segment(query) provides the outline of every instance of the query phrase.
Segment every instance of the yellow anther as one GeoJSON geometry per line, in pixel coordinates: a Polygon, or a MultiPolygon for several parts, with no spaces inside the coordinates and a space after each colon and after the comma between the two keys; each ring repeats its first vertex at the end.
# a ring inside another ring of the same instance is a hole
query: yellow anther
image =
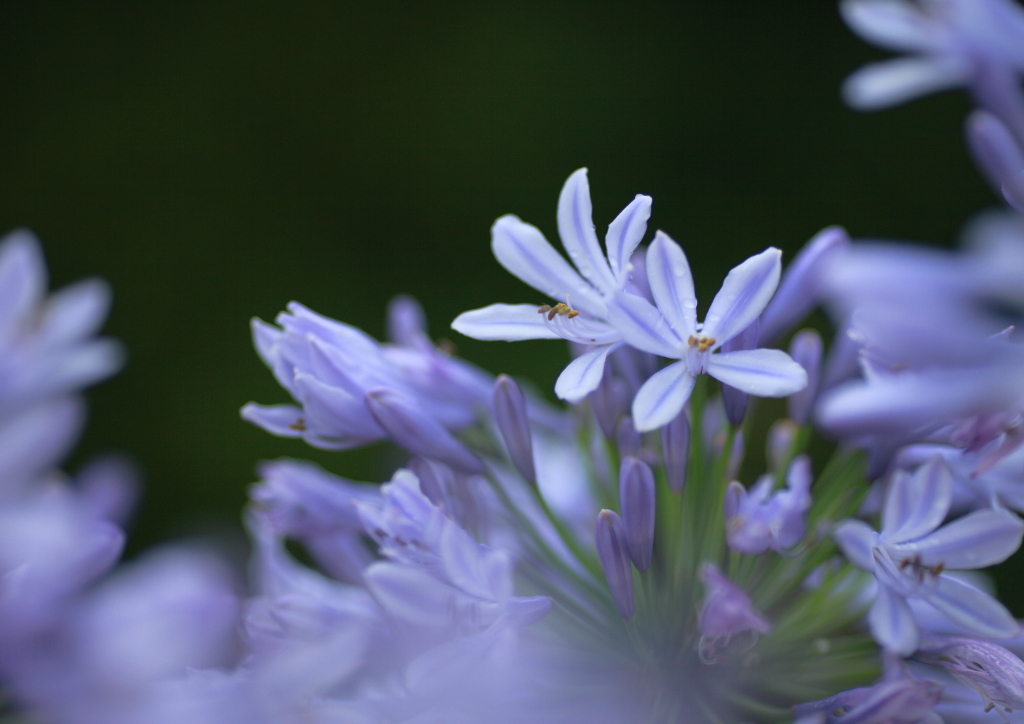
{"type": "Polygon", "coordinates": [[[549,312],[551,310],[551,306],[546,304],[541,306],[540,306],[537,311],[537,312],[542,314],[545,313],[549,312]]]}

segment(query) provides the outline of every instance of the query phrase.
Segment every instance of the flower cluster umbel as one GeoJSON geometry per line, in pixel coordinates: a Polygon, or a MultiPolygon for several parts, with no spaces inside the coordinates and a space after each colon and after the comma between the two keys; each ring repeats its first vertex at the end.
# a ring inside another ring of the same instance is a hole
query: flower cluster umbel
{"type": "Polygon", "coordinates": [[[844,0],[846,21],[867,40],[912,54],[857,71],[846,84],[847,99],[858,108],[878,108],[952,85],[966,85],[979,107],[967,120],[967,139],[979,169],[1008,206],[972,224],[967,252],[947,253],[884,243],[854,244],[840,227],[824,228],[783,270],[782,253],[772,247],[736,264],[701,314],[684,248],[660,230],[645,244],[653,200],[638,194],[610,224],[603,245],[594,230],[587,170],[572,172],[557,199],[557,229],[568,260],[535,227],[507,214],[491,227],[494,257],[541,296],[527,304],[494,304],[458,315],[454,330],[484,340],[562,339],[573,357],[555,384],[556,406],[507,375],[491,376],[431,341],[422,309],[407,296],[391,302],[386,343],[293,302],[272,324],[253,321],[255,349],[292,401],[243,407],[242,418],[268,431],[332,451],[388,440],[404,453],[403,463],[383,485],[346,481],[308,462],[286,459],[262,463],[244,516],[254,549],[248,593],[209,552],[177,544],[117,567],[135,487],[127,463],[103,458],[69,478],[55,469],[81,429],[81,389],[115,372],[121,361],[118,344],[95,336],[110,299],[104,284],[90,280],[47,297],[45,267],[35,238],[19,231],[0,243],[0,694],[0,721],[70,724],[527,723],[558,724],[799,722],[869,724],[991,720],[1024,706],[1024,638],[982,571],[1015,554],[1024,530],[1024,353],[1012,330],[1024,317],[1024,124],[1024,10],[1011,0],[844,0]],[[816,306],[836,321],[831,345],[814,329],[797,329],[816,306]],[[812,456],[811,441],[819,433],[840,443],[829,461],[812,456]],[[762,397],[786,398],[785,416],[770,418],[762,397]]]}

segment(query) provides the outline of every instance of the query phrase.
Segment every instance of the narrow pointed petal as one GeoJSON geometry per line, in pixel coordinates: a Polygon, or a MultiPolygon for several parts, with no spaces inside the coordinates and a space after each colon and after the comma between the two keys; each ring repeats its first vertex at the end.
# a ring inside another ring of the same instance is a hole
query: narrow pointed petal
{"type": "Polygon", "coordinates": [[[789,417],[799,425],[805,425],[810,421],[811,411],[815,403],[818,389],[823,351],[823,343],[820,335],[817,331],[810,329],[803,329],[794,336],[789,349],[790,356],[806,371],[808,378],[808,384],[804,389],[790,396],[788,402],[789,417]]]}
{"type": "Polygon", "coordinates": [[[779,350],[769,349],[756,349],[710,355],[706,372],[720,381],[749,394],[762,397],[781,397],[792,394],[804,388],[807,383],[807,375],[804,369],[785,353],[779,350]]]}
{"type": "Polygon", "coordinates": [[[242,419],[260,427],[273,435],[281,437],[300,437],[305,427],[302,408],[287,404],[266,406],[255,403],[248,403],[239,411],[242,419]]]}
{"type": "Polygon", "coordinates": [[[380,388],[366,392],[365,398],[366,407],[376,421],[396,443],[414,453],[438,460],[460,470],[472,473],[482,472],[483,468],[481,462],[435,420],[422,412],[409,400],[394,390],[380,388]]]}
{"type": "Polygon", "coordinates": [[[401,294],[392,298],[388,304],[386,318],[387,339],[394,344],[409,346],[416,346],[423,340],[427,332],[426,316],[422,307],[416,299],[408,295],[401,294]]]}
{"type": "Polygon", "coordinates": [[[685,340],[696,333],[696,312],[697,304],[691,271],[685,255],[681,247],[663,232],[658,231],[646,254],[647,279],[656,305],[672,329],[681,340],[685,340]]]}
{"type": "Polygon", "coordinates": [[[908,656],[916,650],[919,638],[918,628],[910,608],[904,599],[883,585],[879,583],[876,598],[869,614],[869,624],[873,635],[877,642],[887,650],[901,656],[908,656]]]}
{"type": "Polygon", "coordinates": [[[525,398],[519,386],[509,376],[501,375],[496,380],[493,391],[493,401],[496,421],[509,453],[510,458],[518,471],[526,481],[532,484],[536,484],[536,474],[530,429],[525,398]]]}
{"type": "Polygon", "coordinates": [[[911,57],[868,64],[849,76],[843,84],[843,95],[848,105],[855,109],[864,111],[881,109],[902,103],[919,96],[951,88],[964,82],[967,76],[967,70],[948,63],[941,63],[937,60],[911,57]]]}
{"type": "Polygon", "coordinates": [[[558,397],[574,404],[579,402],[590,393],[597,389],[601,382],[605,364],[608,354],[619,346],[618,344],[595,346],[575,359],[565,368],[556,381],[555,392],[558,397]]]}
{"type": "MultiPolygon", "coordinates": [[[[954,570],[983,568],[1004,561],[1019,548],[1024,534],[1024,524],[1017,515],[1004,510],[987,509],[974,512],[949,523],[925,538],[904,546],[910,556],[919,555],[921,564],[927,567],[942,566],[954,570]]],[[[900,546],[891,546],[896,558],[900,546]]]]}
{"type": "Polygon", "coordinates": [[[953,478],[948,466],[940,456],[936,455],[911,475],[897,471],[890,482],[883,511],[882,529],[885,540],[894,543],[912,541],[934,531],[946,517],[952,500],[953,478]]]}
{"type": "Polygon", "coordinates": [[[530,339],[555,339],[559,336],[545,323],[544,315],[538,312],[538,306],[527,304],[512,305],[504,304],[493,304],[483,308],[462,313],[451,324],[452,329],[470,338],[487,341],[518,341],[530,339]]]}
{"type": "Polygon", "coordinates": [[[952,621],[981,636],[996,638],[1009,638],[1018,635],[1020,630],[1016,621],[1003,605],[984,592],[947,575],[939,575],[931,593],[922,597],[952,621]]]}
{"type": "Polygon", "coordinates": [[[581,274],[592,282],[596,288],[607,294],[615,289],[615,279],[604,256],[594,229],[592,218],[592,207],[586,168],[582,168],[573,173],[567,180],[560,194],[557,215],[559,233],[563,244],[570,258],[581,274]]]}
{"type": "Polygon", "coordinates": [[[655,527],[655,482],[653,472],[647,464],[633,457],[625,457],[620,466],[619,490],[621,515],[624,527],[630,558],[638,571],[643,572],[650,566],[653,550],[655,527]]]}
{"type": "Polygon", "coordinates": [[[685,485],[691,438],[689,421],[684,410],[670,422],[662,428],[662,447],[665,471],[670,490],[676,493],[680,493],[685,485]]]}
{"type": "Polygon", "coordinates": [[[47,285],[47,271],[40,244],[33,233],[24,229],[13,232],[4,237],[0,246],[0,331],[9,334],[19,327],[42,301],[47,285]]]}
{"type": "Polygon", "coordinates": [[[604,317],[604,304],[600,296],[565,260],[550,244],[536,227],[522,221],[514,215],[506,215],[498,219],[492,227],[492,250],[499,263],[512,274],[550,298],[563,303],[569,295],[574,307],[598,317],[604,317]]]}
{"type": "Polygon", "coordinates": [[[695,383],[695,376],[690,373],[685,361],[680,361],[666,367],[647,380],[637,393],[632,406],[632,416],[637,430],[644,432],[656,429],[668,423],[678,416],[689,398],[695,383]]]}
{"type": "Polygon", "coordinates": [[[975,111],[968,119],[966,126],[967,139],[976,163],[985,175],[996,192],[1004,196],[1010,205],[1019,211],[1024,210],[1024,156],[1012,134],[1000,120],[986,111],[975,111]]]}
{"type": "Polygon", "coordinates": [[[651,212],[652,200],[649,196],[637,195],[610,224],[605,239],[608,258],[612,273],[617,282],[621,282],[621,276],[629,264],[633,253],[645,234],[651,212]]]}
{"type": "Polygon", "coordinates": [[[787,267],[782,277],[777,291],[761,316],[761,338],[763,343],[772,343],[784,335],[804,318],[818,302],[824,279],[831,265],[850,245],[850,239],[842,227],[834,226],[825,228],[808,241],[787,267]]]}
{"type": "Polygon", "coordinates": [[[634,601],[632,575],[624,527],[621,519],[614,511],[602,510],[597,517],[595,537],[597,551],[612,597],[621,616],[625,619],[632,618],[634,611],[634,601]]]}
{"type": "Polygon", "coordinates": [[[683,344],[659,311],[642,297],[621,291],[615,295],[608,307],[608,320],[628,344],[637,349],[668,358],[681,358],[683,344]]]}
{"type": "Polygon", "coordinates": [[[730,271],[712,302],[705,318],[702,335],[716,339],[720,346],[749,326],[762,312],[771,299],[779,283],[781,272],[781,250],[770,248],[748,259],[730,271]]]}
{"type": "Polygon", "coordinates": [[[869,572],[874,570],[875,566],[872,550],[878,543],[878,534],[866,523],[856,520],[847,520],[840,523],[836,528],[833,535],[843,553],[854,565],[869,572]]]}

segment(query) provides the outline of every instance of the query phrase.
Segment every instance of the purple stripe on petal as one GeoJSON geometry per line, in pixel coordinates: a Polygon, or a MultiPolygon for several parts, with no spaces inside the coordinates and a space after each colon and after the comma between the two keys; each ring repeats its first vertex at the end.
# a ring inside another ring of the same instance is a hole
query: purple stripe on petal
{"type": "Polygon", "coordinates": [[[693,389],[696,378],[689,371],[684,360],[665,367],[646,381],[634,399],[632,410],[633,419],[637,430],[644,432],[658,428],[670,422],[681,412],[693,389]]]}
{"type": "Polygon", "coordinates": [[[647,278],[655,303],[676,335],[684,341],[696,333],[696,312],[697,304],[691,271],[685,255],[680,246],[663,232],[659,231],[645,253],[647,278]]]}
{"type": "Polygon", "coordinates": [[[615,280],[602,251],[594,229],[592,217],[592,208],[586,167],[573,173],[567,180],[560,194],[557,215],[559,233],[563,244],[570,258],[581,274],[592,282],[596,288],[607,294],[612,292],[615,287],[615,280]]]}
{"type": "Polygon", "coordinates": [[[778,286],[781,273],[781,250],[770,248],[759,254],[751,257],[730,271],[712,302],[705,319],[702,334],[707,337],[714,338],[720,346],[749,326],[764,310],[778,286]]]}

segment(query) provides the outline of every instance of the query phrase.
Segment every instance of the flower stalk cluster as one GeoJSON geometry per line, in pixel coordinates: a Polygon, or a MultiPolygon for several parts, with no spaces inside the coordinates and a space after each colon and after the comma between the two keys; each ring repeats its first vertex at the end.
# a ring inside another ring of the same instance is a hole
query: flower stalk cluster
{"type": "Polygon", "coordinates": [[[684,247],[660,230],[646,241],[653,200],[638,194],[610,224],[602,246],[594,227],[586,168],[570,174],[556,203],[556,225],[567,259],[532,225],[506,214],[491,227],[494,257],[540,296],[525,304],[493,304],[458,315],[452,328],[477,340],[567,340],[571,359],[554,386],[557,405],[507,375],[492,376],[432,342],[417,302],[401,296],[389,306],[386,343],[292,302],[273,324],[252,321],[255,349],[292,402],[244,406],[241,417],[268,432],[336,452],[386,440],[401,450],[403,462],[383,485],[346,480],[309,463],[288,459],[262,463],[244,516],[254,553],[247,587],[207,552],[178,544],[117,567],[134,489],[123,462],[103,460],[69,478],[55,469],[81,429],[80,389],[117,371],[119,347],[96,335],[109,299],[101,282],[86,282],[46,297],[45,268],[35,239],[19,231],[0,244],[0,655],[0,722],[74,724],[299,724],[472,722],[705,724],[986,722],[1024,706],[1024,652],[1019,623],[998,599],[984,571],[1019,551],[1024,528],[1024,353],[1013,329],[1024,317],[1024,101],[1024,10],[1012,0],[844,0],[841,11],[853,30],[872,42],[912,54],[857,71],[844,89],[854,107],[878,108],[954,85],[966,85],[979,107],[967,120],[967,140],[981,172],[1008,206],[974,223],[966,251],[954,253],[851,240],[839,226],[823,229],[787,264],[773,247],[736,264],[706,308],[700,308],[684,247]],[[799,326],[819,306],[834,320],[834,334],[799,326]]]}

